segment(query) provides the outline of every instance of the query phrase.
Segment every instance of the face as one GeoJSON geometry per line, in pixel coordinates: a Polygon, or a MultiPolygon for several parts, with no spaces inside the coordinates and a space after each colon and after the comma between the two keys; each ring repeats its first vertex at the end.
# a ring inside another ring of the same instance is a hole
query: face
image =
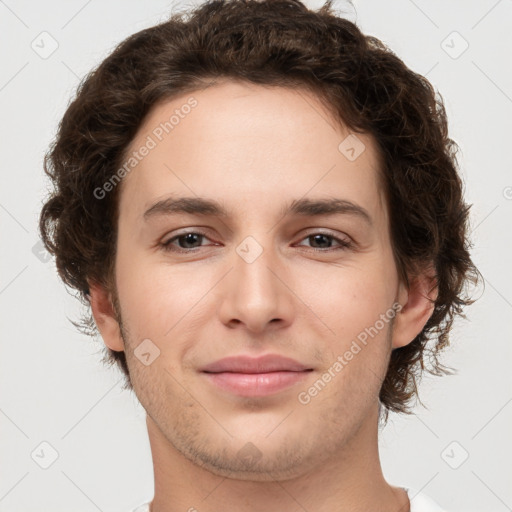
{"type": "Polygon", "coordinates": [[[414,336],[395,323],[398,303],[408,302],[392,257],[387,211],[377,178],[376,144],[366,135],[344,141],[350,132],[335,123],[315,96],[305,91],[226,82],[160,104],[151,111],[129,149],[145,155],[123,180],[120,199],[116,265],[117,297],[123,336],[117,336],[103,326],[102,336],[113,350],[125,350],[134,390],[160,437],[186,458],[215,473],[242,479],[260,479],[301,473],[343,450],[360,428],[375,417],[378,396],[392,348],[414,336]],[[241,355],[257,357],[272,353],[294,359],[309,371],[279,372],[281,377],[261,376],[259,388],[255,378],[232,380],[234,387],[224,387],[230,376],[206,374],[203,368],[225,357],[241,355]],[[172,203],[180,198],[206,199],[219,208],[199,208],[197,202],[172,203]],[[339,200],[330,213],[326,201],[339,200]]]}

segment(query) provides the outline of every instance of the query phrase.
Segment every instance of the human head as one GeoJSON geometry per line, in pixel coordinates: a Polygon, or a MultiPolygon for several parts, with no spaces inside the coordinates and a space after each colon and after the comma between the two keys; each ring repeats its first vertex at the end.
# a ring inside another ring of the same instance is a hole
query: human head
{"type": "MultiPolygon", "coordinates": [[[[76,290],[87,307],[91,282],[97,283],[112,291],[118,313],[121,305],[117,302],[115,275],[118,218],[121,184],[105,191],[104,183],[111,183],[127,159],[127,151],[147,116],[159,105],[227,78],[253,84],[302,90],[312,92],[339,123],[357,134],[370,136],[374,141],[379,163],[377,178],[388,208],[391,246],[398,275],[406,286],[417,276],[429,270],[435,275],[436,295],[432,313],[421,332],[411,342],[392,351],[387,372],[379,395],[384,408],[403,413],[416,393],[416,378],[421,374],[427,343],[432,337],[433,373],[442,371],[435,355],[448,344],[453,319],[470,300],[462,296],[464,284],[478,275],[468,253],[467,224],[469,207],[463,202],[461,181],[457,172],[456,145],[448,136],[446,116],[442,101],[427,80],[412,71],[378,39],[363,35],[356,25],[331,13],[329,2],[315,13],[295,0],[210,2],[201,6],[189,17],[175,16],[165,22],[132,35],[82,81],[75,98],[64,115],[54,145],[45,159],[45,169],[56,188],[42,209],[40,227],[47,249],[56,256],[57,269],[65,283],[76,290]]],[[[107,362],[119,364],[131,386],[124,352],[107,349],[107,362]]],[[[94,320],[87,314],[81,328],[95,335],[94,320]]]]}

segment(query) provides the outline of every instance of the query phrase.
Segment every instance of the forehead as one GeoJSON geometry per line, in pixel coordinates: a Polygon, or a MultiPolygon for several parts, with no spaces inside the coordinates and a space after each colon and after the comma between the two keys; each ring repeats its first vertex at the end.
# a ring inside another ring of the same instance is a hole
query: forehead
{"type": "Polygon", "coordinates": [[[263,86],[234,81],[226,81],[160,103],[151,110],[127,150],[127,157],[138,152],[136,163],[123,179],[120,209],[131,215],[141,215],[150,204],[170,194],[216,198],[229,205],[230,209],[281,208],[279,201],[288,202],[311,194],[358,200],[375,213],[382,207],[382,195],[378,185],[378,153],[374,138],[365,134],[355,134],[335,121],[335,117],[314,94],[303,89],[263,86]]]}

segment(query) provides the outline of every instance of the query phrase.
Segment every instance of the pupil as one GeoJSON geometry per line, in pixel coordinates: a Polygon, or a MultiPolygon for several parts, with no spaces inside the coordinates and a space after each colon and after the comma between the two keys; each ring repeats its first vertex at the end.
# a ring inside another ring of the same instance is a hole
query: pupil
{"type": "Polygon", "coordinates": [[[315,241],[315,242],[319,240],[317,239],[324,239],[322,240],[327,241],[327,246],[329,246],[328,237],[324,235],[318,234],[320,235],[313,235],[312,237],[315,241]]]}
{"type": "Polygon", "coordinates": [[[192,233],[189,233],[185,235],[181,238],[184,238],[185,244],[186,245],[190,243],[193,244],[194,242],[194,240],[192,239],[196,238],[201,235],[196,234],[192,233]]]}

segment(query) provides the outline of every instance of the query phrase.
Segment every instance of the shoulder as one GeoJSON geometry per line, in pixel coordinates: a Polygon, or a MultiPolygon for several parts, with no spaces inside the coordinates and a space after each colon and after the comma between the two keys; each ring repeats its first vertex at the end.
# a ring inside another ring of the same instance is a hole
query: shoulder
{"type": "Polygon", "coordinates": [[[150,503],[152,502],[148,502],[146,503],[141,505],[131,511],[132,512],[150,512],[150,503]]]}
{"type": "Polygon", "coordinates": [[[408,495],[411,505],[410,512],[449,512],[425,494],[414,489],[404,487],[408,495]]]}

